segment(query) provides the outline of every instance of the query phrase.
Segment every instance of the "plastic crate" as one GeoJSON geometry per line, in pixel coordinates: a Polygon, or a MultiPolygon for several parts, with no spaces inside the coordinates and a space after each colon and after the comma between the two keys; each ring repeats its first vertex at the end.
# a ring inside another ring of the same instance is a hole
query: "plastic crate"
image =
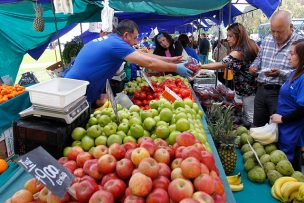
{"type": "Polygon", "coordinates": [[[71,134],[74,128],[79,127],[79,126],[84,127],[89,119],[90,113],[88,108],[84,113],[79,116],[74,122],[70,124],[66,124],[62,122],[50,119],[41,118],[37,117],[31,117],[25,118],[13,123],[14,145],[15,154],[22,155],[34,149],[39,146],[41,146],[52,155],[55,159],[62,157],[64,147],[69,146],[72,142],[71,134]]]}
{"type": "Polygon", "coordinates": [[[63,78],[56,78],[51,80],[28,87],[26,89],[29,93],[31,102],[34,104],[57,108],[63,108],[67,106],[71,103],[78,99],[82,96],[85,95],[87,86],[89,83],[88,81],[78,80],[63,78]]]}

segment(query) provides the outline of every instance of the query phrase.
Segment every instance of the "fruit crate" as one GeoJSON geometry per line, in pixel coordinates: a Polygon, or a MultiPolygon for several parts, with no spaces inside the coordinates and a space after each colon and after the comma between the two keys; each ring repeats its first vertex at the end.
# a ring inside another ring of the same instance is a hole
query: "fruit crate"
{"type": "Polygon", "coordinates": [[[71,134],[73,129],[79,126],[84,127],[88,120],[90,115],[90,111],[88,108],[84,113],[79,116],[73,123],[69,124],[64,123],[59,121],[43,118],[35,117],[31,117],[25,118],[13,123],[14,146],[15,154],[22,155],[34,149],[39,146],[41,146],[47,151],[55,158],[57,159],[61,157],[63,152],[64,147],[70,145],[72,141],[71,134]]]}

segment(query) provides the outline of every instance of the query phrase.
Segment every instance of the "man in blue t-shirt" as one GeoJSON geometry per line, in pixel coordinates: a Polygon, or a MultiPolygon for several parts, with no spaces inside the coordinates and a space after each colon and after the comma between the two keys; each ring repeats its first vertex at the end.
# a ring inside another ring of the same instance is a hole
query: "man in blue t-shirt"
{"type": "Polygon", "coordinates": [[[84,46],[76,57],[73,67],[66,73],[64,77],[67,78],[77,79],[89,81],[90,83],[87,90],[87,100],[93,104],[98,98],[104,89],[106,84],[106,80],[112,78],[123,62],[124,60],[155,71],[168,72],[176,72],[182,76],[187,77],[191,76],[192,71],[186,68],[183,63],[180,63],[183,57],[163,57],[138,51],[131,46],[137,44],[138,27],[135,22],[128,20],[123,20],[118,25],[114,33],[91,41],[84,46]]]}

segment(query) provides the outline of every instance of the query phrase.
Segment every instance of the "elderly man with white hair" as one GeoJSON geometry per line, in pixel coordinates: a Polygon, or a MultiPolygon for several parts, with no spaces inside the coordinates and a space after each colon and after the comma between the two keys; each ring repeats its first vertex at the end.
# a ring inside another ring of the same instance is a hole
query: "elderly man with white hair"
{"type": "Polygon", "coordinates": [[[279,91],[282,85],[286,80],[292,69],[289,64],[288,55],[291,44],[302,37],[293,30],[293,26],[291,22],[291,12],[284,10],[277,10],[272,16],[270,20],[271,28],[271,34],[265,38],[260,47],[258,55],[252,64],[249,70],[250,74],[257,74],[258,86],[254,102],[254,125],[258,127],[263,126],[268,123],[271,115],[276,112],[279,91]]]}

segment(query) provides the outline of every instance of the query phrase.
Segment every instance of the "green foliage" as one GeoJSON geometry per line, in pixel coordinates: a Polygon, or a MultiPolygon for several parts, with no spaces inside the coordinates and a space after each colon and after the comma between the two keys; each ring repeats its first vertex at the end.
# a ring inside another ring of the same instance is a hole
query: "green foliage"
{"type": "Polygon", "coordinates": [[[72,41],[66,43],[64,47],[63,53],[62,54],[63,60],[66,65],[70,64],[73,58],[75,58],[81,49],[84,45],[84,44],[80,38],[79,37],[75,37],[72,41]]]}

